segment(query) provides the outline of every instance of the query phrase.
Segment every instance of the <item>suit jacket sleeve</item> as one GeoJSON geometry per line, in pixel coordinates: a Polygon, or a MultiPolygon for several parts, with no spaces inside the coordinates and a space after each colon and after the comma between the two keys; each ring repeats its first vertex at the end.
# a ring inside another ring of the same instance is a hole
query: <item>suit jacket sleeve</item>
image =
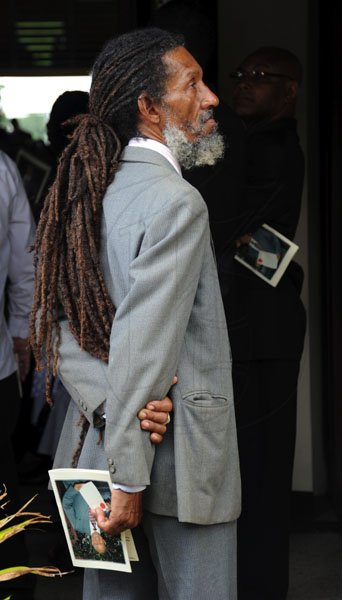
{"type": "MultiPolygon", "coordinates": [[[[142,240],[139,253],[130,264],[128,293],[117,309],[111,333],[108,372],[108,389],[106,407],[105,451],[113,481],[129,485],[148,485],[154,456],[154,448],[147,433],[141,431],[136,414],[149,400],[163,398],[168,391],[176,371],[180,352],[197,289],[205,249],[210,243],[207,211],[201,196],[191,188],[171,199],[168,204],[150,218],[142,240]]],[[[109,266],[113,240],[117,233],[111,231],[108,236],[107,242],[109,266]]],[[[115,271],[111,275],[115,282],[115,271]]]]}

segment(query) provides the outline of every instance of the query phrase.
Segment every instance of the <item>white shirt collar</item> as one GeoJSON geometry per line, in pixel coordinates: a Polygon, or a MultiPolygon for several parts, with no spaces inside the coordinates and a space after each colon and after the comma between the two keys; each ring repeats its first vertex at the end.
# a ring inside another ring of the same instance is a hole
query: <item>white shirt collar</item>
{"type": "Polygon", "coordinates": [[[180,176],[182,176],[181,168],[176,158],[172,154],[169,148],[165,145],[155,140],[149,138],[135,137],[129,141],[128,145],[136,147],[142,147],[156,151],[167,159],[169,163],[173,166],[180,176]]]}

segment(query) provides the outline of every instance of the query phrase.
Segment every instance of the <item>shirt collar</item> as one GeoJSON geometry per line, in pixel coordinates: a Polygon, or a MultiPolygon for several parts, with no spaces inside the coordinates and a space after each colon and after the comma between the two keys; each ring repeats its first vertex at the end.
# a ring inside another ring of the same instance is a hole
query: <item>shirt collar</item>
{"type": "Polygon", "coordinates": [[[181,177],[182,175],[181,168],[176,158],[172,154],[170,150],[166,145],[159,142],[149,138],[135,137],[130,140],[128,144],[129,146],[146,148],[157,152],[166,158],[168,161],[174,168],[181,177]]]}

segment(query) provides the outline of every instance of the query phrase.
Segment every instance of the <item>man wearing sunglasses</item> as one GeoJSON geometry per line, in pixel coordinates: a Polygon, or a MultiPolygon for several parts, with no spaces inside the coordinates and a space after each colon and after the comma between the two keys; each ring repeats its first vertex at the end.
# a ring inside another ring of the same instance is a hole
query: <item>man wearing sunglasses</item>
{"type": "Polygon", "coordinates": [[[233,95],[235,112],[242,118],[247,126],[265,121],[272,121],[293,117],[299,88],[301,82],[302,74],[300,63],[292,53],[282,49],[265,47],[258,50],[244,60],[234,73],[230,75],[235,82],[235,87],[233,95]]]}
{"type": "Polygon", "coordinates": [[[216,165],[184,172],[184,177],[200,191],[207,204],[232,352],[234,393],[242,480],[242,514],[238,521],[238,600],[284,600],[287,594],[289,574],[289,511],[296,425],[296,389],[305,328],[305,311],[299,297],[303,276],[301,268],[293,261],[275,289],[234,260],[237,245],[248,242],[251,236],[265,222],[290,239],[294,238],[299,216],[304,173],[304,161],[296,130],[295,109],[302,73],[299,61],[291,52],[278,48],[268,47],[258,49],[242,61],[232,76],[235,83],[233,97],[234,113],[227,107],[223,107],[224,119],[218,113],[218,120],[227,140],[227,147],[224,159],[216,165]]]}

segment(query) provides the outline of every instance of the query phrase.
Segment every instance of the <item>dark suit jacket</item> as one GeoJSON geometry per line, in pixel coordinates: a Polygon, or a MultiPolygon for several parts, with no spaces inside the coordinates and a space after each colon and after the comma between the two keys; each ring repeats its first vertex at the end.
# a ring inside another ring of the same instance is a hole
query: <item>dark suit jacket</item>
{"type": "Polygon", "coordinates": [[[278,359],[297,359],[301,356],[305,329],[305,312],[300,297],[303,274],[300,266],[293,262],[276,288],[271,287],[234,260],[235,240],[245,233],[253,233],[265,222],[293,240],[299,219],[304,173],[304,159],[296,131],[296,120],[284,119],[257,125],[243,131],[237,118],[229,108],[229,120],[225,125],[228,147],[225,158],[214,170],[202,169],[202,176],[195,172],[185,173],[185,177],[198,188],[208,205],[210,221],[233,356],[233,360],[278,359]]]}

